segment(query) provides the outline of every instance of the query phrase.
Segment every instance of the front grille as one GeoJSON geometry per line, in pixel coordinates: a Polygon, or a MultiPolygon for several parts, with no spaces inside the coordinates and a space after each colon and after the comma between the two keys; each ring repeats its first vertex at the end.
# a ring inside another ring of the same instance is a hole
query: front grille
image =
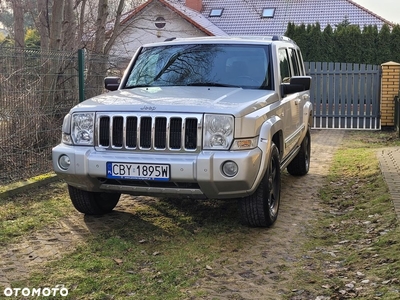
{"type": "Polygon", "coordinates": [[[97,133],[96,146],[107,149],[139,151],[154,150],[158,151],[162,150],[173,151],[195,151],[200,150],[202,136],[201,135],[202,115],[187,115],[183,116],[169,115],[165,116],[153,115],[143,115],[137,114],[133,115],[125,113],[112,113],[104,114],[102,113],[97,115],[97,133]]]}

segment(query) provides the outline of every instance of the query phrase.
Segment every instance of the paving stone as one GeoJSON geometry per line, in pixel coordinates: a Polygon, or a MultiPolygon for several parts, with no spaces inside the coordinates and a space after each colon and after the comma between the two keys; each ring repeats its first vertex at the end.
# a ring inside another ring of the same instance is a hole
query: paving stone
{"type": "Polygon", "coordinates": [[[386,184],[388,185],[389,191],[391,195],[395,210],[398,220],[400,217],[400,147],[390,147],[392,148],[387,148],[378,151],[377,155],[379,160],[381,170],[385,180],[386,184]]]}

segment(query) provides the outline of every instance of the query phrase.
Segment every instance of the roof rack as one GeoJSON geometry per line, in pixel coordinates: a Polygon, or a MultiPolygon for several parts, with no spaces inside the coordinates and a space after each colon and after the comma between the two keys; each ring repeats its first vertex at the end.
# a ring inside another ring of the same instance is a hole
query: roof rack
{"type": "Polygon", "coordinates": [[[293,40],[288,37],[281,35],[283,36],[274,35],[272,38],[273,41],[286,41],[291,42],[296,44],[293,40]]]}

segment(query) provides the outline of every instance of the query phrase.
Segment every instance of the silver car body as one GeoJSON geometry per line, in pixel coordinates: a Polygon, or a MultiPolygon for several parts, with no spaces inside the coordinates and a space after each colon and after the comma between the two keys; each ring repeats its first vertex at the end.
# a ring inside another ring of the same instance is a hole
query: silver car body
{"type": "MultiPolygon", "coordinates": [[[[274,78],[272,90],[258,89],[246,89],[237,87],[201,86],[155,86],[126,89],[122,88],[129,78],[127,72],[122,79],[119,89],[87,100],[72,108],[63,125],[63,133],[71,130],[71,116],[77,113],[94,113],[94,136],[93,145],[78,145],[63,143],[53,148],[53,166],[56,173],[70,185],[83,190],[96,192],[109,191],[136,195],[177,196],[200,198],[236,198],[251,195],[257,188],[265,172],[272,141],[279,147],[282,170],[298,152],[301,143],[311,125],[312,109],[308,90],[282,95],[278,50],[287,47],[298,47],[291,42],[266,38],[218,38],[214,37],[179,40],[151,45],[153,47],[183,43],[220,43],[270,45],[272,73],[274,78]],[[205,115],[233,115],[234,125],[232,148],[211,150],[203,148],[205,115]],[[112,163],[156,166],[168,165],[169,172],[167,181],[159,181],[147,178],[106,178],[112,163]],[[141,127],[147,122],[151,129],[149,144],[143,147],[135,142],[129,146],[127,140],[127,123],[134,120],[139,140],[141,127]],[[181,124],[182,145],[170,148],[172,136],[169,132],[173,123],[181,124]],[[225,162],[234,162],[239,167],[235,176],[227,176],[222,169],[225,162]],[[163,124],[162,138],[167,141],[157,145],[156,121],[163,124]],[[67,155],[71,167],[66,169],[60,166],[60,157],[67,155]],[[120,142],[113,144],[113,134],[117,136],[116,124],[121,124],[120,142]],[[233,147],[234,143],[244,139],[247,149],[240,149],[233,147]],[[186,132],[185,120],[190,120],[193,124],[190,134],[186,132]],[[108,131],[106,138],[110,143],[103,143],[101,135],[108,131]],[[99,123],[108,122],[104,130],[99,123]],[[187,140],[191,140],[187,149],[185,145],[187,140]]],[[[132,68],[140,48],[128,68],[132,68]]]]}

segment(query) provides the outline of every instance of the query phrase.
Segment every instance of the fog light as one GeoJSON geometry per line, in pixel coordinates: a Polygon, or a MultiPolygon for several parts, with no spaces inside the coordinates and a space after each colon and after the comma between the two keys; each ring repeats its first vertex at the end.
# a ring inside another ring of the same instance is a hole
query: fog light
{"type": "Polygon", "coordinates": [[[238,172],[238,166],[235,162],[231,161],[226,161],[222,166],[222,170],[225,176],[230,177],[231,177],[235,176],[238,172]]]}
{"type": "Polygon", "coordinates": [[[58,163],[61,169],[66,170],[68,169],[71,163],[70,159],[67,155],[63,155],[59,157],[58,163]]]}

